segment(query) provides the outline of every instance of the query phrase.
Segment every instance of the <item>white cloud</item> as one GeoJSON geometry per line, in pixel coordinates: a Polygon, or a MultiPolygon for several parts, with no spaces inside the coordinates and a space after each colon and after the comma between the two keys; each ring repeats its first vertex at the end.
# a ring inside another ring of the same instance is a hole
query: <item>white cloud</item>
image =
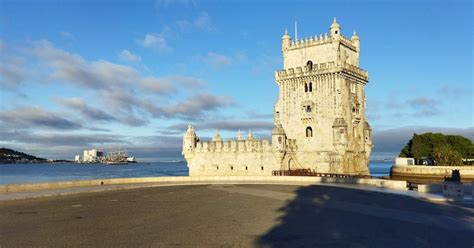
{"type": "Polygon", "coordinates": [[[34,106],[28,106],[26,107],[19,107],[8,110],[2,111],[0,113],[0,122],[4,128],[9,129],[16,129],[43,128],[59,130],[69,130],[80,129],[84,127],[80,124],[75,121],[71,120],[64,116],[64,114],[47,111],[40,107],[34,106]]]}
{"type": "Polygon", "coordinates": [[[233,59],[231,57],[216,53],[212,52],[210,52],[204,56],[201,57],[202,61],[203,61],[212,67],[218,69],[216,68],[221,68],[226,67],[232,64],[233,63],[233,59]]]}
{"type": "Polygon", "coordinates": [[[180,20],[176,22],[176,26],[182,31],[198,30],[207,31],[211,31],[215,28],[213,28],[211,19],[208,13],[204,12],[203,12],[193,20],[180,20]]]}
{"type": "Polygon", "coordinates": [[[23,58],[17,57],[10,57],[6,58],[0,58],[0,85],[2,89],[15,90],[23,82],[28,78],[28,71],[25,67],[25,62],[23,58]]]}
{"type": "Polygon", "coordinates": [[[151,48],[156,49],[161,52],[166,52],[171,50],[171,49],[168,45],[164,36],[160,34],[149,33],[145,35],[143,39],[141,39],[137,40],[137,43],[142,46],[147,48],[151,48]]]}
{"type": "Polygon", "coordinates": [[[69,32],[63,31],[62,33],[61,31],[61,36],[64,38],[71,40],[74,40],[75,39],[74,35],[69,32]]]}
{"type": "Polygon", "coordinates": [[[141,61],[141,57],[135,54],[134,54],[128,50],[122,50],[119,54],[119,59],[123,60],[124,61],[131,62],[136,63],[134,62],[139,62],[141,61]]]}

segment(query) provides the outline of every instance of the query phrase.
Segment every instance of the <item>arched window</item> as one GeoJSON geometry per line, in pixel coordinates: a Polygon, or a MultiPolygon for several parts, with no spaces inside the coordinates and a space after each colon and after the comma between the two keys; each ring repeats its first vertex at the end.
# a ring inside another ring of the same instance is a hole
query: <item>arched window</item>
{"type": "Polygon", "coordinates": [[[309,92],[312,92],[312,83],[310,81],[309,86],[309,92]]]}
{"type": "Polygon", "coordinates": [[[313,135],[312,128],[311,127],[307,127],[306,130],[306,137],[312,137],[313,135]]]}
{"type": "Polygon", "coordinates": [[[311,71],[313,67],[313,63],[310,59],[307,63],[308,70],[311,71]]]}
{"type": "Polygon", "coordinates": [[[306,107],[306,112],[309,113],[312,111],[311,106],[309,105],[307,106],[306,107]]]}
{"type": "Polygon", "coordinates": [[[308,92],[308,86],[305,82],[305,87],[304,85],[305,89],[305,92],[308,92]]]}

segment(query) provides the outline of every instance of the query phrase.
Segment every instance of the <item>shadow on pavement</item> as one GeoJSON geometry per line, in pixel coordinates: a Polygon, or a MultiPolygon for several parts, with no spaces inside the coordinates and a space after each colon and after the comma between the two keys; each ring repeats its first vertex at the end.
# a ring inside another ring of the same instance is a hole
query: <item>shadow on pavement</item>
{"type": "Polygon", "coordinates": [[[417,199],[407,196],[327,186],[309,186],[296,189],[296,198],[279,210],[281,214],[278,224],[256,240],[255,244],[260,247],[473,247],[474,241],[473,211],[456,205],[435,203],[417,199]]]}

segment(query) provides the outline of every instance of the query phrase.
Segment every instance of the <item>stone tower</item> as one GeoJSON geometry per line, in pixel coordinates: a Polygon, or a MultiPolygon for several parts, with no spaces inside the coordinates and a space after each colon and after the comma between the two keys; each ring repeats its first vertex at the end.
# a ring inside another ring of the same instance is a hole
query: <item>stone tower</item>
{"type": "Polygon", "coordinates": [[[330,34],[292,40],[286,30],[282,38],[283,70],[275,71],[275,79],[279,89],[279,96],[274,108],[274,124],[271,141],[254,138],[252,132],[248,132],[247,139],[244,139],[240,130],[234,139],[223,140],[217,131],[211,141],[201,141],[197,138],[195,130],[190,124],[184,135],[182,152],[187,162],[190,176],[229,176],[256,175],[269,176],[276,170],[310,169],[315,172],[361,175],[369,175],[368,160],[372,148],[370,127],[365,116],[365,86],[368,82],[368,73],[359,68],[359,58],[360,48],[359,37],[354,33],[350,40],[342,35],[340,25],[334,20],[329,29],[330,34]]]}
{"type": "MultiPolygon", "coordinates": [[[[359,174],[368,174],[368,159],[372,148],[371,137],[371,130],[365,115],[366,104],[365,91],[365,86],[368,82],[368,73],[359,68],[359,60],[360,48],[359,37],[354,33],[350,40],[342,35],[340,26],[334,18],[328,33],[305,38],[293,41],[286,31],[282,38],[283,70],[275,72],[275,79],[279,89],[279,97],[274,109],[275,126],[281,125],[288,140],[295,140],[298,148],[292,159],[297,160],[298,166],[324,172],[359,174]]],[[[291,163],[289,158],[282,161],[282,168],[292,167],[284,163],[291,163]]]]}

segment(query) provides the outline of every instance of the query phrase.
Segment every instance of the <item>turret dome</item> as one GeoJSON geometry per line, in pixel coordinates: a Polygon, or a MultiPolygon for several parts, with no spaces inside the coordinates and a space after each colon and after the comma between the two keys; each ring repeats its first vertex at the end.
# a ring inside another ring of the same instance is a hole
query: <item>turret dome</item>
{"type": "Polygon", "coordinates": [[[283,36],[282,35],[282,39],[290,39],[290,37],[288,33],[287,29],[285,29],[285,32],[283,36]]]}
{"type": "Polygon", "coordinates": [[[354,40],[359,40],[359,37],[357,35],[355,29],[351,38],[351,40],[356,41],[354,40]]]}
{"type": "Polygon", "coordinates": [[[332,29],[336,28],[339,29],[340,27],[340,26],[337,22],[335,17],[334,16],[333,22],[330,27],[332,29]]]}
{"type": "Polygon", "coordinates": [[[285,135],[285,131],[282,126],[281,124],[276,124],[274,128],[272,130],[272,135],[285,135]]]}

